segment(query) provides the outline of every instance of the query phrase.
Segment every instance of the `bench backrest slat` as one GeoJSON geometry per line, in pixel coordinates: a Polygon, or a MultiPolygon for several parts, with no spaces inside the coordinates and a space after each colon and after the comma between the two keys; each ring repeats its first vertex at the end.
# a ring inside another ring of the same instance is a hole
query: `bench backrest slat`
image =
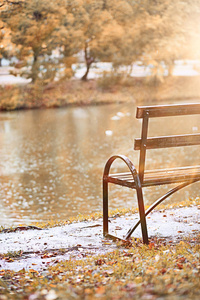
{"type": "Polygon", "coordinates": [[[145,106],[141,106],[137,107],[136,118],[142,118],[143,120],[142,127],[141,138],[135,139],[135,143],[134,148],[136,150],[140,150],[139,169],[139,175],[141,183],[142,183],[144,179],[144,175],[146,155],[146,149],[153,149],[184,146],[200,145],[200,133],[192,134],[178,135],[164,136],[152,137],[148,138],[148,131],[149,119],[157,117],[165,117],[187,115],[193,115],[200,114],[200,102],[195,104],[185,104],[167,105],[145,106]]]}
{"type": "MultiPolygon", "coordinates": [[[[169,148],[167,147],[191,146],[192,145],[200,145],[200,134],[187,134],[189,135],[185,135],[167,136],[157,137],[147,138],[146,143],[146,149],[169,148]]],[[[140,138],[136,139],[135,140],[134,149],[136,150],[140,150],[141,148],[141,143],[142,139],[140,138]]]]}
{"type": "Polygon", "coordinates": [[[137,107],[136,118],[143,118],[146,111],[147,113],[147,110],[149,114],[149,118],[156,117],[163,117],[172,116],[185,115],[200,114],[200,104],[180,104],[176,105],[168,105],[148,106],[141,106],[137,107]]]}

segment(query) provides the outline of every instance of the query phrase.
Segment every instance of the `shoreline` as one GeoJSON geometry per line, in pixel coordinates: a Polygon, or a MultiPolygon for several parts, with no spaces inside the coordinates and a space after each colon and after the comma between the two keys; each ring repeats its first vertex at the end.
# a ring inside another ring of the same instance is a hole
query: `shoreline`
{"type": "MultiPolygon", "coordinates": [[[[15,229],[21,226],[24,227],[28,227],[35,226],[39,228],[40,229],[45,229],[52,228],[58,226],[68,225],[74,223],[84,222],[95,221],[103,218],[103,213],[101,212],[96,212],[88,215],[80,214],[76,216],[70,217],[65,221],[52,220],[48,222],[40,222],[24,223],[20,225],[14,225],[10,227],[2,226],[0,226],[0,234],[7,231],[10,232],[16,231],[15,229]]],[[[200,196],[196,196],[198,197],[187,199],[178,203],[168,204],[161,204],[153,210],[155,211],[175,209],[184,207],[197,206],[200,210],[200,196]]],[[[135,208],[122,208],[113,210],[109,210],[109,216],[113,218],[115,217],[119,217],[123,216],[127,214],[138,214],[138,209],[137,207],[135,208]]],[[[145,212],[149,207],[150,206],[145,206],[145,212]]]]}
{"type": "Polygon", "coordinates": [[[107,85],[106,81],[101,83],[100,79],[92,79],[85,82],[78,79],[69,80],[56,83],[51,83],[44,87],[37,85],[34,86],[30,84],[24,85],[5,85],[4,87],[0,87],[0,111],[24,110],[29,109],[37,109],[56,108],[72,106],[105,105],[115,103],[125,103],[130,102],[138,104],[152,104],[160,103],[186,101],[193,99],[200,101],[200,76],[188,77],[173,76],[173,77],[166,78],[164,82],[157,83],[151,82],[147,82],[147,78],[129,78],[116,84],[111,80],[107,85]]]}

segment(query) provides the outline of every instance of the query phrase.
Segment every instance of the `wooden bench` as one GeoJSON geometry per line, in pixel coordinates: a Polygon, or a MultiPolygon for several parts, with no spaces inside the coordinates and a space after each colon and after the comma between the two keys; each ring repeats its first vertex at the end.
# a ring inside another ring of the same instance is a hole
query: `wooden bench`
{"type": "Polygon", "coordinates": [[[141,138],[135,139],[134,149],[140,151],[139,166],[138,172],[132,162],[125,155],[116,155],[109,158],[105,166],[103,176],[103,233],[105,237],[114,239],[118,238],[108,233],[108,183],[124,186],[136,190],[139,212],[139,222],[130,228],[125,237],[125,240],[128,240],[133,232],[140,223],[141,225],[143,243],[148,244],[148,235],[146,221],[146,216],[159,204],[168,197],[180,189],[200,180],[200,165],[178,168],[151,170],[145,170],[146,149],[151,149],[186,146],[200,145],[200,133],[192,134],[176,135],[156,137],[148,137],[148,126],[150,118],[173,116],[200,114],[200,104],[180,104],[176,105],[143,106],[137,107],[136,118],[142,119],[142,125],[141,138]],[[152,204],[146,212],[145,211],[143,197],[143,188],[145,187],[168,184],[172,184],[173,183],[178,183],[178,185],[174,187],[152,204]],[[110,168],[112,164],[116,159],[120,159],[129,167],[129,172],[113,174],[109,174],[110,168]]]}

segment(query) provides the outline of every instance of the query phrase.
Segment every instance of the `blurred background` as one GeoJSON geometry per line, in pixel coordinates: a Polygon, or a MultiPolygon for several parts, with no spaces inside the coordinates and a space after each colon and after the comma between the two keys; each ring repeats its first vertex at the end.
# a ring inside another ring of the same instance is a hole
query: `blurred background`
{"type": "MultiPolygon", "coordinates": [[[[135,110],[137,105],[143,105],[173,103],[200,102],[200,2],[196,0],[115,0],[111,1],[105,0],[9,0],[0,2],[0,175],[0,225],[5,226],[51,220],[63,220],[79,214],[89,214],[102,211],[102,202],[101,179],[106,160],[113,154],[125,154],[138,166],[138,153],[133,152],[133,139],[140,136],[141,121],[135,119],[135,110]]],[[[165,166],[199,164],[199,147],[185,147],[180,150],[178,160],[176,150],[151,152],[147,160],[147,168],[157,168],[165,166]]],[[[163,123],[159,120],[153,120],[150,129],[151,135],[179,134],[189,132],[198,132],[200,127],[199,116],[191,118],[165,119],[163,123]]],[[[137,207],[135,193],[126,189],[112,187],[110,203],[110,208],[137,207]]],[[[185,199],[198,196],[199,186],[195,184],[170,198],[168,203],[181,202],[185,199]]],[[[158,187],[145,192],[145,204],[149,206],[166,188],[158,187]]],[[[119,164],[115,169],[124,167],[119,164]]]]}

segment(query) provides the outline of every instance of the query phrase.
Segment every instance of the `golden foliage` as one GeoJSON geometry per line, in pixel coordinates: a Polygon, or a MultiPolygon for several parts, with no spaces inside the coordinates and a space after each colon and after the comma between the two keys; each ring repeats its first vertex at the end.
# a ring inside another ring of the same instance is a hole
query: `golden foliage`
{"type": "MultiPolygon", "coordinates": [[[[62,59],[72,57],[83,51],[87,70],[84,76],[86,80],[91,64],[98,61],[112,62],[115,70],[121,66],[130,66],[136,61],[140,60],[146,65],[152,64],[153,76],[163,80],[164,71],[163,64],[170,74],[176,59],[193,58],[199,58],[200,46],[199,40],[200,28],[199,14],[200,10],[200,1],[174,0],[162,0],[154,1],[142,0],[138,1],[120,0],[109,1],[105,0],[67,0],[52,1],[44,0],[28,0],[16,2],[14,6],[11,1],[6,1],[0,11],[4,26],[11,30],[12,41],[15,45],[15,56],[26,63],[27,67],[23,75],[32,79],[32,82],[39,80],[46,84],[54,79],[56,73],[49,70],[62,68],[62,59]],[[59,52],[59,58],[52,59],[54,51],[59,52]],[[48,71],[46,75],[40,69],[44,69],[44,64],[48,71]]],[[[67,74],[74,73],[67,70],[67,74]]]]}

